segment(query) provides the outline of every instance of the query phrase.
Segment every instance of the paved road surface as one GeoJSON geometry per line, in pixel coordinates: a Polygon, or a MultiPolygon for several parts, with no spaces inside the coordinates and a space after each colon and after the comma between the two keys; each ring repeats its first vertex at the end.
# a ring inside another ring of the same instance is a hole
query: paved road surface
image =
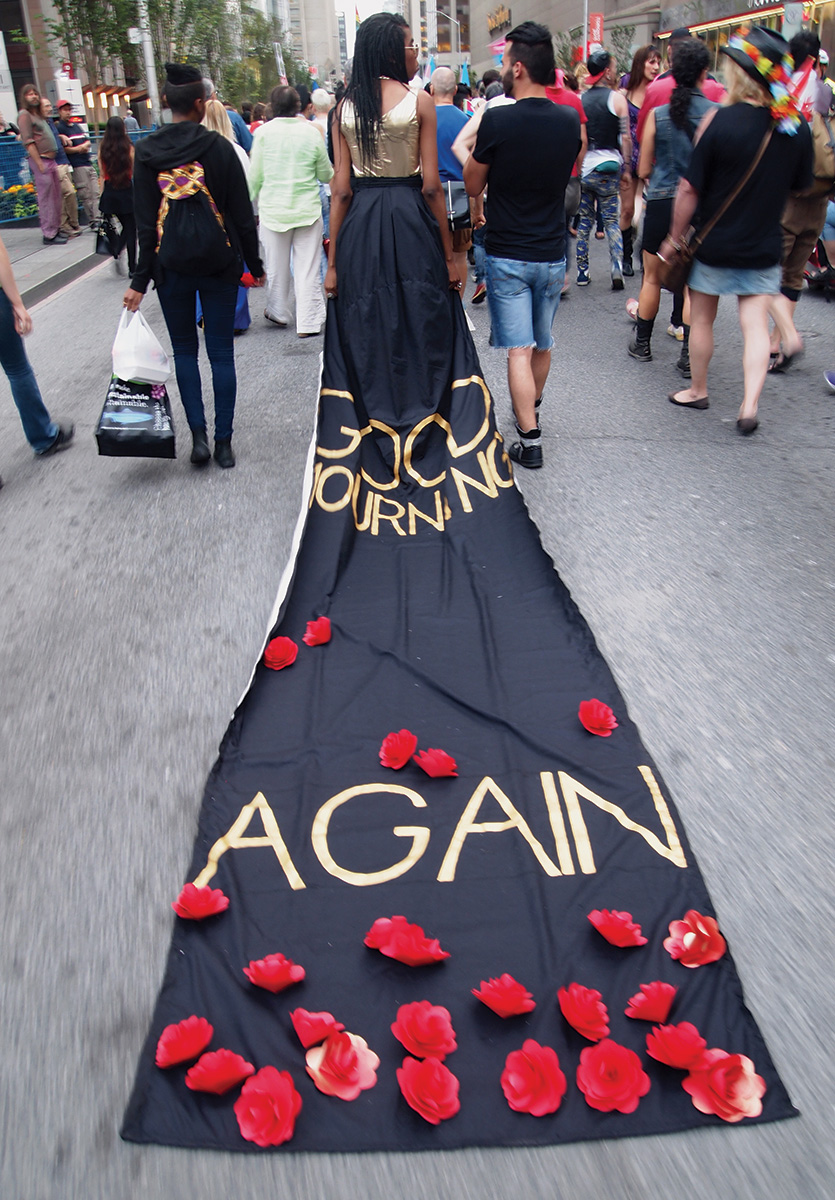
{"type": "MultiPolygon", "coordinates": [[[[573,294],[558,316],[556,362],[543,410],[546,466],[519,480],[543,538],[597,636],[681,812],[737,960],[749,1001],[802,1117],[781,1124],[547,1149],[362,1156],[239,1156],[124,1145],[116,1133],[163,969],[173,918],[169,907],[189,859],[203,785],[224,728],[258,654],[298,508],[303,461],[314,414],[319,345],[256,320],[238,348],[240,387],[236,470],[195,472],[184,456],[175,462],[99,459],[93,442],[123,286],[107,264],[38,306],[29,351],[53,414],[77,421],[77,445],[53,459],[35,462],[26,446],[4,381],[0,381],[0,545],[0,740],[2,744],[0,990],[0,1195],[6,1200],[186,1200],[196,1197],[402,1200],[704,1200],[823,1200],[835,1194],[833,1138],[833,762],[835,546],[832,535],[835,404],[820,375],[833,361],[833,306],[805,297],[799,311],[810,349],[798,368],[766,385],[760,432],[744,441],[733,428],[740,389],[740,346],[733,308],[723,301],[709,412],[677,411],[665,401],[679,347],[660,330],[651,366],[628,359],[623,298],[607,291],[600,247],[594,246],[592,287],[573,294]]],[[[478,343],[506,434],[510,430],[501,356],[486,349],[487,310],[472,309],[478,343]]],[[[143,311],[161,332],[159,306],[152,296],[143,311]]]]}

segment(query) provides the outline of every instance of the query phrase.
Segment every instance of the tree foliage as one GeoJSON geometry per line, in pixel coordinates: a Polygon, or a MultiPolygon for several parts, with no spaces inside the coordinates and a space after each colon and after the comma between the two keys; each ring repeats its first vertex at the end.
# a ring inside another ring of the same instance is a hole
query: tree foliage
{"type": "Polygon", "coordinates": [[[635,25],[619,25],[612,28],[607,39],[612,53],[616,60],[619,75],[630,70],[633,56],[632,44],[635,32],[635,25]]]}
{"type": "Polygon", "coordinates": [[[577,55],[582,39],[582,25],[565,32],[557,32],[554,37],[556,62],[558,67],[566,71],[573,71],[576,65],[577,55]]]}

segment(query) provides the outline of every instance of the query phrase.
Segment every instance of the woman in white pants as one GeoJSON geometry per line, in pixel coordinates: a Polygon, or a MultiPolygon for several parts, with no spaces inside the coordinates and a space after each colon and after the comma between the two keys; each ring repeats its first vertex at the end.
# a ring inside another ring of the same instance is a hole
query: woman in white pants
{"type": "Polygon", "coordinates": [[[280,86],[272,90],[270,101],[273,118],[257,130],[251,152],[250,193],[259,210],[260,236],[267,276],[266,319],[282,327],[289,323],[291,282],[290,261],[292,252],[297,332],[299,337],[316,336],[320,331],[325,319],[325,304],[320,272],[323,226],[318,183],[327,183],[334,174],[322,138],[315,125],[298,117],[300,103],[298,94],[292,87],[280,86]]]}

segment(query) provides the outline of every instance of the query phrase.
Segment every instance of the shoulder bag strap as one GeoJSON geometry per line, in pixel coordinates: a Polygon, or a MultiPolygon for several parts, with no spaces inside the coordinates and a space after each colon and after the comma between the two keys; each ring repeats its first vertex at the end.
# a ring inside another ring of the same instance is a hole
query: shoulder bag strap
{"type": "Polygon", "coordinates": [[[763,156],[771,140],[773,133],[773,126],[767,132],[750,166],[738,183],[711,219],[694,237],[690,243],[691,250],[695,251],[701,244],[739,195],[753,175],[763,156]]]}

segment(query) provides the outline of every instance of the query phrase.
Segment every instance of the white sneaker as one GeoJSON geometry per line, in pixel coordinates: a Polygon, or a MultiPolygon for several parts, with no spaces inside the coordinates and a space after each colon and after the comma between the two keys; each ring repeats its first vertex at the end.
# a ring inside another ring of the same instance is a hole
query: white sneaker
{"type": "Polygon", "coordinates": [[[676,326],[672,323],[667,326],[667,334],[679,341],[683,341],[684,335],[684,331],[682,326],[676,326]]]}

